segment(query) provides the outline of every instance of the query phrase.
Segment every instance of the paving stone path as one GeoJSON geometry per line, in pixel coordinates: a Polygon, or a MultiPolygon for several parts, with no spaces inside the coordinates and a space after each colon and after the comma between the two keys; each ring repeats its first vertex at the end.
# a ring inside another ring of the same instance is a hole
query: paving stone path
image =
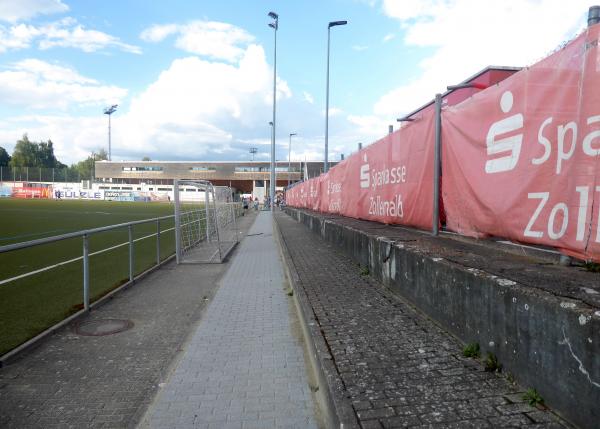
{"type": "Polygon", "coordinates": [[[358,419],[363,428],[422,427],[518,427],[529,426],[549,428],[563,427],[563,423],[553,413],[532,408],[522,400],[522,388],[513,385],[504,378],[485,371],[480,362],[462,357],[462,345],[454,338],[412,307],[367,275],[361,275],[361,267],[328,245],[302,225],[283,213],[276,213],[276,219],[296,270],[330,350],[340,378],[347,391],[358,419]]]}
{"type": "Polygon", "coordinates": [[[271,212],[260,212],[255,223],[242,243],[222,280],[221,285],[202,322],[186,347],[183,356],[148,412],[142,427],[163,428],[191,427],[220,428],[318,428],[314,405],[307,375],[300,336],[294,332],[295,317],[294,310],[286,293],[283,269],[273,234],[273,218],[271,212]]]}

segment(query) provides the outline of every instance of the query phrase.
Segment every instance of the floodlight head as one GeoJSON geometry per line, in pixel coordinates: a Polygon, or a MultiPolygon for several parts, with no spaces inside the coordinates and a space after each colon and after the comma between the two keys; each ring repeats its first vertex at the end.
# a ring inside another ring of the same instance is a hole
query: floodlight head
{"type": "Polygon", "coordinates": [[[104,114],[106,114],[110,115],[116,111],[118,106],[116,103],[115,105],[113,105],[104,109],[104,114]]]}
{"type": "Polygon", "coordinates": [[[347,23],[347,21],[343,20],[345,21],[337,21],[329,22],[328,27],[330,28],[336,26],[346,25],[347,23]]]}
{"type": "Polygon", "coordinates": [[[273,126],[273,122],[270,121],[269,124],[271,126],[273,126]]]}
{"type": "Polygon", "coordinates": [[[268,26],[276,30],[277,30],[277,24],[275,23],[269,23],[268,26]]]}
{"type": "Polygon", "coordinates": [[[296,133],[291,133],[289,134],[291,138],[291,136],[295,136],[298,134],[296,133]]]}
{"type": "Polygon", "coordinates": [[[274,12],[270,11],[267,15],[273,19],[278,19],[278,14],[274,12]]]}

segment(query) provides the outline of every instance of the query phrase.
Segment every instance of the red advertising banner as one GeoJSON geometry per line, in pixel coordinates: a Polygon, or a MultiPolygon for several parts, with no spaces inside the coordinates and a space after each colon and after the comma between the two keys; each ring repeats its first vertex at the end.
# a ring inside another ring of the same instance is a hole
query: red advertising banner
{"type": "Polygon", "coordinates": [[[287,192],[287,205],[390,224],[399,224],[425,228],[429,228],[431,224],[433,204],[432,196],[433,190],[433,112],[429,111],[424,113],[414,121],[353,155],[331,169],[328,173],[299,184],[287,192]]]}
{"type": "Polygon", "coordinates": [[[14,198],[28,199],[37,198],[41,198],[45,199],[48,198],[52,198],[52,188],[34,187],[13,187],[11,196],[14,198]]]}
{"type": "Polygon", "coordinates": [[[598,46],[600,26],[596,25],[556,53],[458,105],[446,108],[442,113],[443,145],[442,173],[443,177],[442,193],[449,229],[471,236],[499,236],[518,241],[553,246],[580,258],[600,260],[600,187],[598,181],[600,170],[600,69],[598,46]]]}

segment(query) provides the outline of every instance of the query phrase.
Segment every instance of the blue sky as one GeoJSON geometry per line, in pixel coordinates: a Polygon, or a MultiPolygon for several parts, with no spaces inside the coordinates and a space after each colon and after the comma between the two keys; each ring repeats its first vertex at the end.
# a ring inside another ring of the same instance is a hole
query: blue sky
{"type": "Polygon", "coordinates": [[[60,161],[72,163],[107,145],[107,117],[101,113],[104,106],[119,103],[119,108],[113,117],[113,159],[136,159],[241,160],[249,159],[249,147],[258,147],[257,159],[268,159],[272,92],[273,33],[267,13],[272,10],[279,14],[278,51],[277,159],[287,159],[288,134],[295,131],[292,159],[323,159],[327,22],[347,19],[348,26],[332,28],[330,115],[330,160],[354,151],[358,142],[367,144],[384,135],[395,118],[429,101],[433,94],[489,65],[524,66],[536,61],[579,32],[585,24],[588,1],[528,0],[484,1],[464,0],[193,1],[148,2],[140,1],[0,0],[0,144],[10,152],[16,141],[26,131],[33,140],[53,140],[60,161]]]}

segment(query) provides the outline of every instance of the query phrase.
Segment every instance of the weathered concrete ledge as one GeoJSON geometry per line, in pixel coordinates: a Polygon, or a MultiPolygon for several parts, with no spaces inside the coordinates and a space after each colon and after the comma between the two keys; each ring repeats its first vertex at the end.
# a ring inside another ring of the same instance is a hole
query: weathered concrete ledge
{"type": "Polygon", "coordinates": [[[435,238],[414,230],[290,208],[285,208],[288,214],[346,253],[361,265],[369,267],[370,273],[466,343],[479,342],[483,353],[492,352],[507,371],[523,386],[536,388],[547,404],[568,420],[584,428],[598,427],[600,420],[600,275],[575,267],[558,266],[532,251],[507,249],[493,242],[472,240],[449,235],[435,238]]]}

